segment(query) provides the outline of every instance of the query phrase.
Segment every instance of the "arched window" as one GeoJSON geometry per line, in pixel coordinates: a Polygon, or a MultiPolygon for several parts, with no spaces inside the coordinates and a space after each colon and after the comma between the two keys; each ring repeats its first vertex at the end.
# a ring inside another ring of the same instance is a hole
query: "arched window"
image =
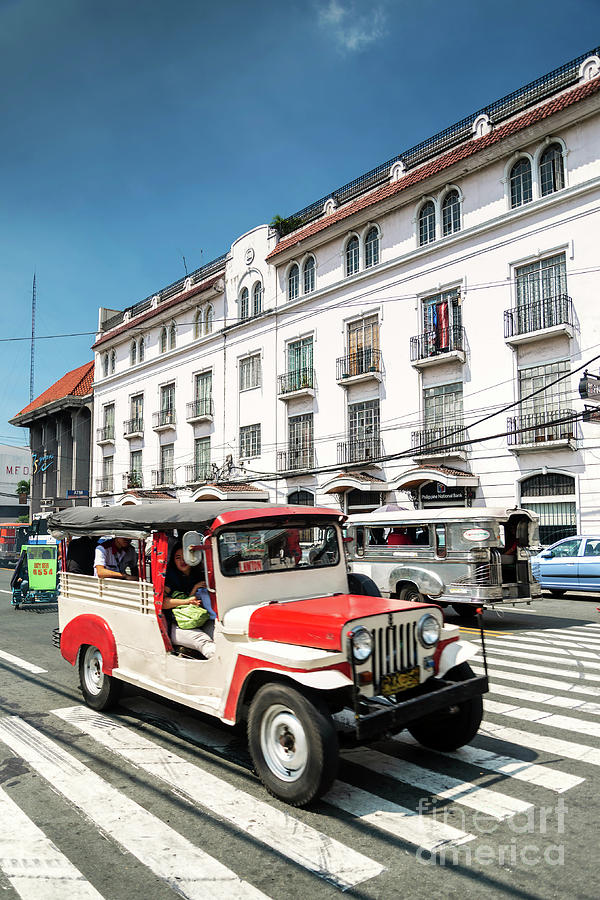
{"type": "Polygon", "coordinates": [[[359,242],[357,236],[351,237],[346,246],[345,255],[345,273],[347,277],[359,272],[359,242]]]}
{"type": "Polygon", "coordinates": [[[138,358],[140,363],[144,361],[145,348],[144,341],[144,337],[140,337],[138,344],[138,358]]]}
{"type": "Polygon", "coordinates": [[[379,233],[377,228],[374,226],[369,229],[365,239],[365,267],[369,268],[378,264],[379,262],[379,233]]]}
{"type": "Polygon", "coordinates": [[[442,204],[442,232],[443,236],[448,236],[460,230],[460,198],[457,190],[453,189],[446,194],[442,204]]]}
{"type": "Polygon", "coordinates": [[[539,515],[540,540],[542,544],[548,545],[577,533],[575,479],[569,475],[550,472],[546,474],[536,474],[522,480],[520,484],[521,506],[539,515]]]}
{"type": "Polygon", "coordinates": [[[213,325],[213,307],[210,305],[208,305],[205,310],[204,333],[209,335],[212,331],[213,325]]]}
{"type": "Polygon", "coordinates": [[[297,299],[299,292],[299,266],[295,263],[289,269],[287,283],[288,281],[288,300],[292,300],[297,299]]]}
{"type": "Polygon", "coordinates": [[[512,168],[510,174],[510,188],[511,208],[517,208],[532,201],[532,180],[531,165],[528,159],[521,157],[512,168]]]}
{"type": "Polygon", "coordinates": [[[288,495],[287,501],[289,505],[296,505],[313,506],[315,505],[314,496],[310,491],[299,489],[292,492],[288,495]]]}
{"type": "Polygon", "coordinates": [[[240,295],[240,301],[239,318],[242,320],[249,318],[249,292],[247,288],[243,288],[243,289],[240,295]]]}
{"type": "Polygon", "coordinates": [[[303,273],[303,290],[305,294],[312,293],[315,289],[315,258],[311,256],[304,262],[303,273]]]}
{"type": "Polygon", "coordinates": [[[564,168],[562,148],[559,143],[553,143],[548,146],[541,156],[540,161],[540,183],[541,195],[545,196],[564,188],[564,168]]]}
{"type": "Polygon", "coordinates": [[[433,201],[427,201],[422,207],[419,213],[418,221],[419,229],[419,246],[425,246],[435,240],[435,231],[436,227],[435,220],[435,207],[433,201]]]}
{"type": "Polygon", "coordinates": [[[159,351],[161,354],[166,352],[167,348],[167,330],[165,326],[161,330],[159,340],[159,351]]]}
{"type": "Polygon", "coordinates": [[[132,366],[136,365],[137,359],[137,345],[135,341],[132,341],[130,348],[130,365],[132,366]]]}
{"type": "Polygon", "coordinates": [[[114,373],[116,368],[116,353],[114,349],[111,351],[110,358],[110,369],[111,373],[114,373]]]}
{"type": "Polygon", "coordinates": [[[258,281],[254,284],[252,293],[253,297],[252,315],[255,316],[259,315],[262,311],[262,283],[258,281]]]}
{"type": "Polygon", "coordinates": [[[203,320],[202,311],[198,310],[195,315],[194,320],[194,339],[199,338],[202,334],[202,330],[203,320]]]}
{"type": "Polygon", "coordinates": [[[102,358],[102,362],[103,374],[104,377],[108,377],[109,371],[109,357],[107,353],[105,353],[102,358]]]}
{"type": "Polygon", "coordinates": [[[175,349],[176,345],[176,336],[177,332],[175,323],[172,323],[169,330],[169,349],[175,349]]]}

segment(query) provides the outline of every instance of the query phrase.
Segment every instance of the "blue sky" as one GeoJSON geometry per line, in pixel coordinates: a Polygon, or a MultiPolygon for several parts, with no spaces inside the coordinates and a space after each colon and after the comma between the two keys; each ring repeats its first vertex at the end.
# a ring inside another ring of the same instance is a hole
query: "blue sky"
{"type": "MultiPolygon", "coordinates": [[[[0,119],[2,134],[0,177],[0,339],[30,334],[31,281],[36,269],[38,292],[37,335],[95,331],[99,305],[122,309],[183,276],[183,254],[190,271],[226,251],[235,237],[256,225],[293,212],[435,132],[536,77],[600,44],[600,0],[503,0],[443,0],[298,0],[212,3],[204,0],[0,0],[0,119]]],[[[29,344],[25,341],[0,342],[0,442],[25,443],[27,432],[6,424],[29,400],[29,344]]],[[[66,371],[91,359],[91,336],[37,340],[35,393],[39,394],[66,371]]]]}

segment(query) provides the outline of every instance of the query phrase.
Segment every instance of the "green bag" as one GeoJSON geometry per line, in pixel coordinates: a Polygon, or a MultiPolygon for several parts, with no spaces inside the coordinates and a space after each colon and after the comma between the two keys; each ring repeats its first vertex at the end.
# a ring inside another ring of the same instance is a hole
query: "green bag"
{"type": "MultiPolygon", "coordinates": [[[[172,611],[178,627],[182,629],[192,629],[201,627],[210,617],[208,612],[204,607],[191,604],[173,607],[172,611]]],[[[175,599],[182,599],[187,596],[179,592],[173,592],[172,597],[175,599]]]]}

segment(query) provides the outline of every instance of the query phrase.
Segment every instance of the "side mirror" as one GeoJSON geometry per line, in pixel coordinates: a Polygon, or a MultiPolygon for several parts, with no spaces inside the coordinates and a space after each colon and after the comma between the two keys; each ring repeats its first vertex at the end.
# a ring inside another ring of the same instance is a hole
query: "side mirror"
{"type": "Polygon", "coordinates": [[[191,566],[196,566],[202,562],[203,554],[202,548],[203,542],[203,535],[195,531],[190,531],[185,533],[182,539],[182,545],[184,561],[191,566]]]}
{"type": "Polygon", "coordinates": [[[553,558],[554,555],[552,550],[544,550],[540,555],[541,558],[545,559],[549,559],[553,558]]]}

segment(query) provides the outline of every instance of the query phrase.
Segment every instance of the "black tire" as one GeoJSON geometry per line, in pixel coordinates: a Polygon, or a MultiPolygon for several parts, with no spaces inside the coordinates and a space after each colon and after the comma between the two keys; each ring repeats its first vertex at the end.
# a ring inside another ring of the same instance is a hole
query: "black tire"
{"type": "Polygon", "coordinates": [[[452,606],[454,610],[461,618],[472,621],[477,618],[477,606],[472,604],[462,603],[453,603],[452,606]]]}
{"type": "Polygon", "coordinates": [[[327,791],[337,774],[339,755],[337,735],[330,714],[323,708],[318,706],[294,688],[283,684],[263,685],[251,703],[248,724],[248,744],[257,774],[269,793],[295,807],[304,807],[327,791]]]}
{"type": "Polygon", "coordinates": [[[426,602],[426,599],[414,584],[407,584],[398,593],[398,598],[401,602],[422,603],[426,602]]]}
{"type": "MultiPolygon", "coordinates": [[[[419,743],[428,748],[435,750],[448,752],[458,749],[471,741],[477,733],[483,717],[483,701],[481,696],[477,696],[445,711],[441,711],[419,719],[407,726],[410,733],[419,743]]],[[[448,671],[444,677],[448,680],[458,682],[474,677],[474,673],[468,663],[463,663],[448,671]]]]}
{"type": "Polygon", "coordinates": [[[565,590],[555,589],[550,589],[550,592],[553,597],[559,598],[563,597],[566,592],[565,590]]]}
{"type": "Polygon", "coordinates": [[[368,576],[361,573],[348,573],[349,592],[353,594],[366,596],[381,597],[382,595],[376,583],[368,576]]]}
{"type": "Polygon", "coordinates": [[[112,708],[118,701],[123,684],[117,679],[104,673],[102,669],[102,656],[98,648],[91,645],[81,647],[79,654],[79,677],[81,690],[86,704],[94,710],[106,710],[112,708]]]}

